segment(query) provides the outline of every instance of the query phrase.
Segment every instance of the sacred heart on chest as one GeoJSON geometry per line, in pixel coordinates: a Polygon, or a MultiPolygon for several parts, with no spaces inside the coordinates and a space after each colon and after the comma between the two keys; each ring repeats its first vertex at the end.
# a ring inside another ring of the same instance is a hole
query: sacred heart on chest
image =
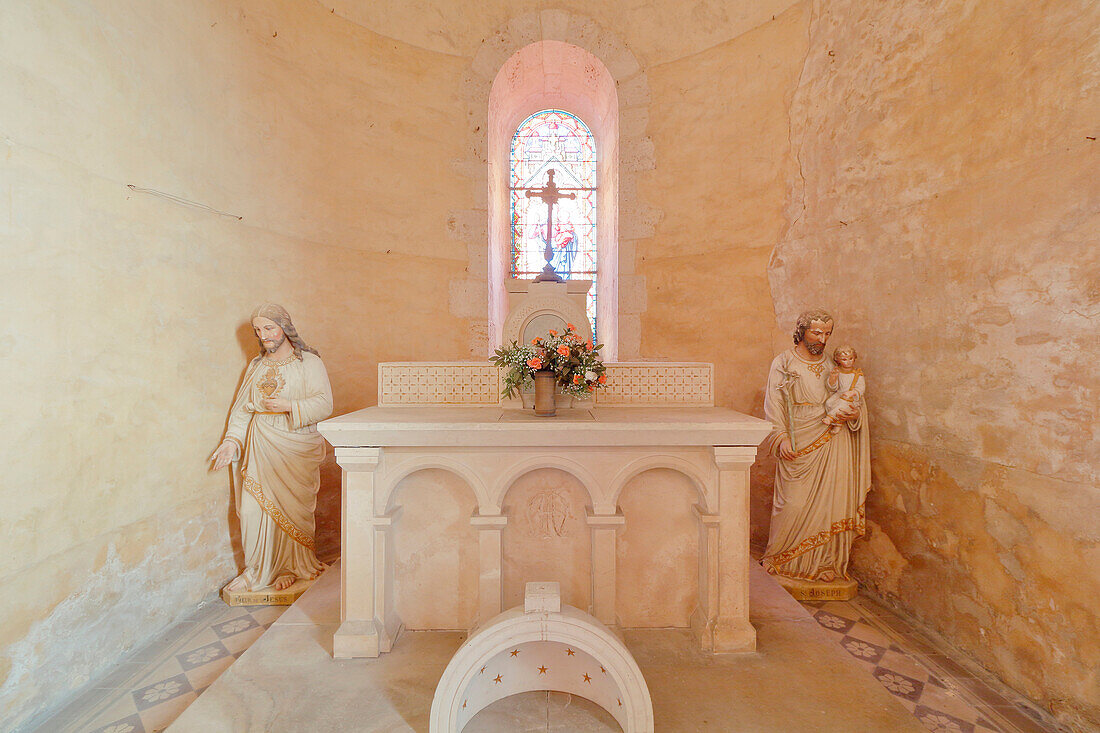
{"type": "Polygon", "coordinates": [[[285,385],[285,381],[281,376],[278,370],[270,366],[257,385],[262,395],[266,398],[270,399],[280,391],[285,385]]]}

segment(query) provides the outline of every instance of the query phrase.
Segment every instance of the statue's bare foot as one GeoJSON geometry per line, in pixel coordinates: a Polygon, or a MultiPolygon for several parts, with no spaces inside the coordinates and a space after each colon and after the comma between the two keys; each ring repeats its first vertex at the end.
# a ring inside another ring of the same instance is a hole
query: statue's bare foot
{"type": "Polygon", "coordinates": [[[289,574],[285,574],[278,577],[273,584],[274,590],[281,591],[286,589],[293,585],[296,579],[295,575],[289,574]]]}
{"type": "Polygon", "coordinates": [[[225,588],[226,591],[231,592],[244,591],[248,590],[247,581],[243,573],[230,582],[225,588]]]}
{"type": "Polygon", "coordinates": [[[831,582],[835,580],[836,576],[834,572],[830,570],[823,571],[818,577],[819,580],[825,582],[831,582]]]}

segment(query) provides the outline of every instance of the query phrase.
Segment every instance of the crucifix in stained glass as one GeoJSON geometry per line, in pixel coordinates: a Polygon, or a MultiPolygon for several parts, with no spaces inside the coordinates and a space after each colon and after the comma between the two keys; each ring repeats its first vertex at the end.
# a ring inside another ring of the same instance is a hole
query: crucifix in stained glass
{"type": "Polygon", "coordinates": [[[547,264],[562,279],[589,279],[594,282],[588,296],[587,311],[595,333],[597,259],[596,244],[596,154],[594,138],[585,124],[572,114],[559,110],[547,110],[532,115],[519,126],[511,145],[511,275],[523,279],[535,279],[547,270],[547,264]],[[556,197],[552,204],[546,197],[552,183],[554,192],[548,194],[556,197]],[[556,174],[551,181],[550,170],[556,174]]]}

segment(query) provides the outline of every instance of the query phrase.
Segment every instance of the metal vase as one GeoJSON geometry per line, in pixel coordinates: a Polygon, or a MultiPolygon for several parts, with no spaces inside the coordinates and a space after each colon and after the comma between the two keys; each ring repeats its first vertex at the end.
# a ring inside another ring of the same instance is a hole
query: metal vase
{"type": "Polygon", "coordinates": [[[534,412],[536,416],[548,417],[555,416],[556,412],[555,399],[556,375],[551,371],[543,370],[535,372],[534,377],[535,395],[534,412]]]}

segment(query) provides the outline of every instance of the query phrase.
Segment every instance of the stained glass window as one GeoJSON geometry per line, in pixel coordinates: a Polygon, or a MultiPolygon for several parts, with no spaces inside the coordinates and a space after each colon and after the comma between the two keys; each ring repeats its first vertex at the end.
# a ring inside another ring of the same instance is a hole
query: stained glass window
{"type": "Polygon", "coordinates": [[[527,196],[529,190],[545,188],[549,171],[554,170],[554,184],[575,199],[561,198],[554,206],[553,231],[549,232],[553,253],[552,266],[563,279],[591,279],[593,283],[588,295],[587,312],[595,335],[596,331],[597,250],[596,237],[596,180],[597,158],[594,138],[588,127],[576,116],[561,110],[544,110],[530,116],[520,124],[512,140],[510,157],[511,219],[511,276],[520,279],[534,279],[545,267],[548,208],[543,199],[527,196]]]}

